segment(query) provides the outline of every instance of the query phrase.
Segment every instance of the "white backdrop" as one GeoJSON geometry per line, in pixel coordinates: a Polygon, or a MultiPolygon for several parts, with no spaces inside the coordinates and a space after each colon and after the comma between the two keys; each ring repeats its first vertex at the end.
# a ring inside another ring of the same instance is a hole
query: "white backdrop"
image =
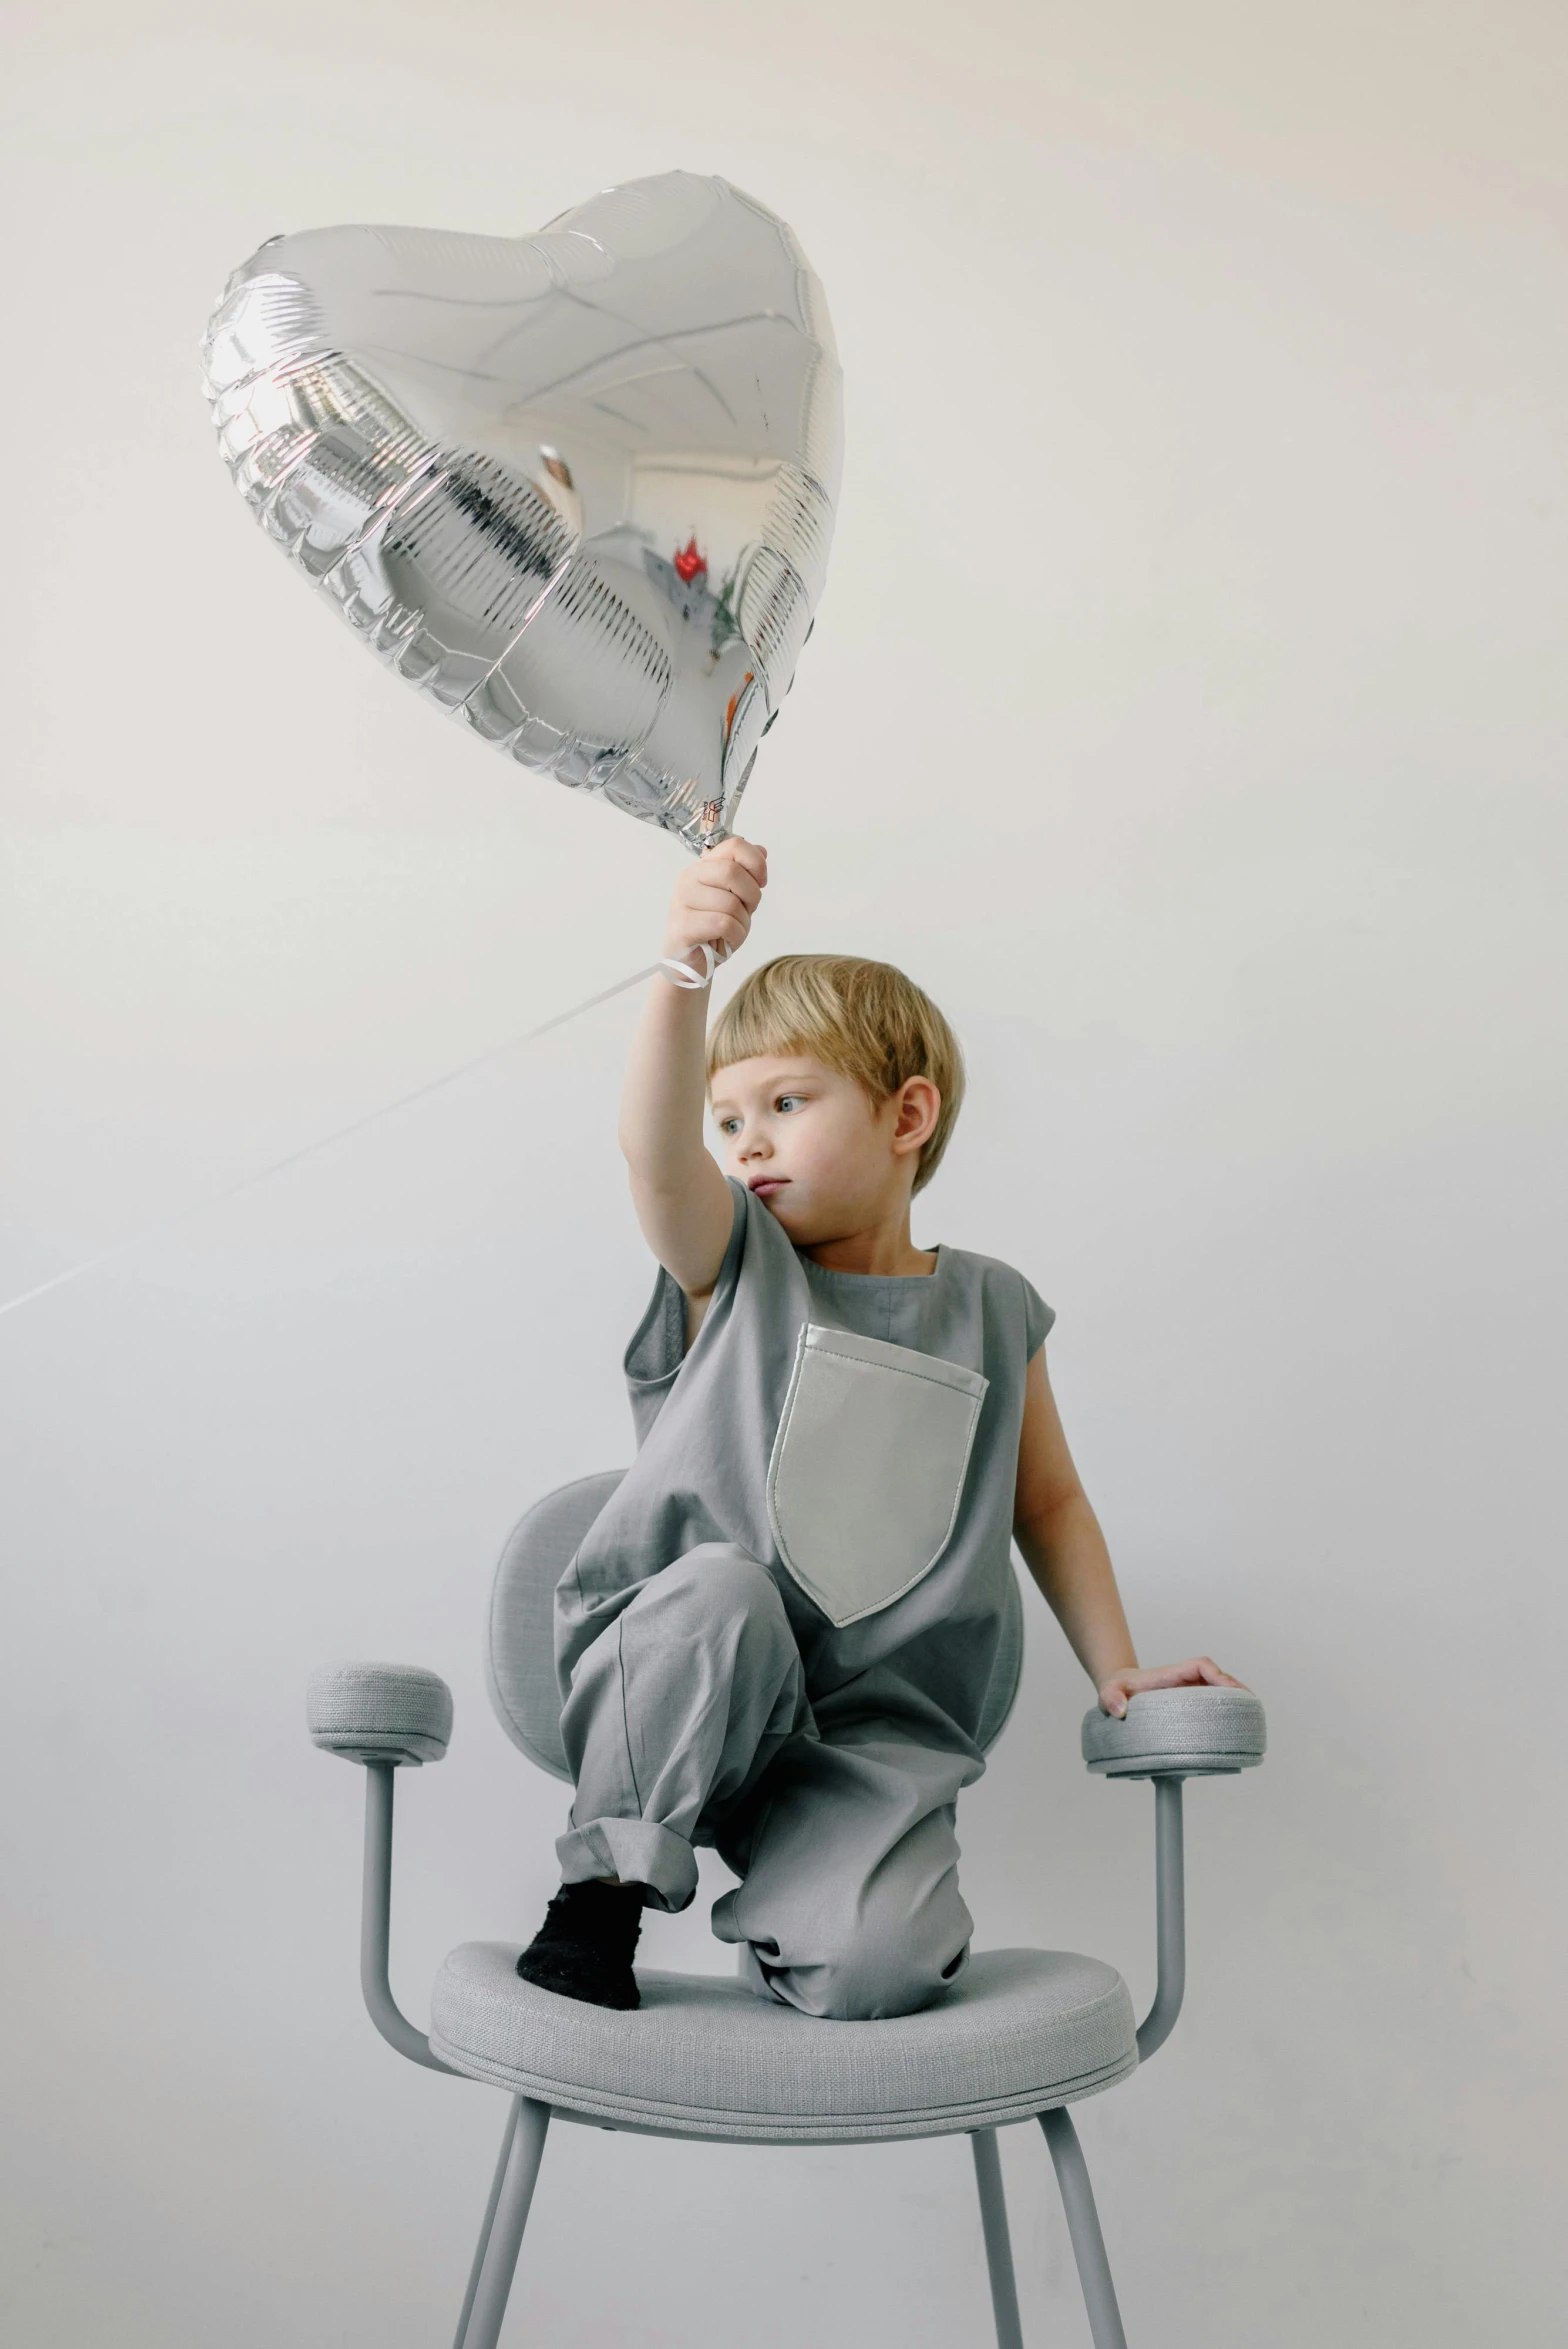
{"type": "MultiPolygon", "coordinates": [[[[903,961],[950,1010],[973,1058],[973,1101],[916,1233],[1013,1259],[1058,1307],[1054,1378],[1148,1658],[1208,1647],[1266,1697],[1274,1749],[1261,1774],[1192,1791],[1190,2009],[1156,2066],[1080,2114],[1133,2343],[1170,2349],[1550,2342],[1562,2314],[1562,1775],[1553,1678],[1563,1652],[1562,973],[1557,966],[1564,734],[1564,15],[1530,0],[791,0],[784,6],[285,0],[233,22],[191,0],[22,2],[7,77],[4,1060],[7,1294],[603,985],[651,952],[677,849],[488,755],[383,675],[259,539],[210,446],[195,341],[226,271],[273,231],[354,218],[517,232],[607,182],[675,165],[726,172],[792,219],[831,294],[849,386],[847,490],[821,623],[746,810],[776,865],[759,947],[851,947],[903,961]]],[[[453,1753],[403,1785],[393,1978],[412,2012],[451,1942],[530,1931],[549,1888],[562,1796],[507,1746],[484,1705],[478,1635],[492,1558],[542,1488],[628,1454],[617,1358],[649,1279],[612,1142],[630,1000],[0,1323],[6,1541],[2,2312],[28,2349],[424,2349],[449,2337],[503,2112],[495,2094],[419,2074],[382,2047],[356,2006],[358,1779],[305,1742],[303,1678],[335,1654],[426,1661],[456,1689],[453,1753]]],[[[546,2165],[507,2337],[567,2349],[983,2340],[982,2253],[963,2144],[741,2155],[560,2129],[546,2165]]],[[[1036,1603],[1023,1706],[960,1822],[980,1940],[1088,1948],[1152,1988],[1149,1797],[1084,1779],[1075,1740],[1088,1689],[1036,1603]]],[[[1038,2132],[1003,2140],[1030,2340],[1088,2340],[1038,2132]]],[[[726,1967],[708,1932],[700,1903],[647,1933],[654,1962],[726,1967]]]]}

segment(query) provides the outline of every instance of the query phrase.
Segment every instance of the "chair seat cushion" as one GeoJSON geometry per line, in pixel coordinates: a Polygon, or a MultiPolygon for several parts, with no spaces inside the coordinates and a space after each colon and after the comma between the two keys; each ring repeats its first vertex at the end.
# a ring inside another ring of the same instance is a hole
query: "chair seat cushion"
{"type": "Polygon", "coordinates": [[[1006,1949],[978,1954],[940,2003],[905,2018],[827,2022],[758,1996],[732,1977],[638,1971],[643,2005],[629,2014],[590,2006],[526,1984],[516,1976],[517,1944],[473,1943],[454,1950],[437,1979],[432,2004],[431,2048],[453,2069],[571,2111],[663,2133],[776,2142],[821,2142],[934,2135],[992,2126],[1087,2096],[1128,2074],[1137,2063],[1134,2017],[1125,1983],[1110,1965],[1072,1953],[1006,1949]]]}

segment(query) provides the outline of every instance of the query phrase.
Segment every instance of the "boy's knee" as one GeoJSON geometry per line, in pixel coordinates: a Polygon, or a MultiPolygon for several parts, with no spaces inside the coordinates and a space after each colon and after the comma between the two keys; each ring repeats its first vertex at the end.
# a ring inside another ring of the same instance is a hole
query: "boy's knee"
{"type": "MultiPolygon", "coordinates": [[[[857,1935],[830,1960],[789,1969],[788,2000],[814,2015],[833,2020],[879,2020],[915,2013],[937,2001],[964,1967],[967,1941],[944,1961],[892,1936],[869,1931],[857,1935]]],[[[785,1989],[774,1977],[775,1994],[785,1989]]],[[[764,1966],[764,1971],[773,1977],[775,1969],[764,1966]]]]}
{"type": "Polygon", "coordinates": [[[811,1961],[780,1964],[777,1950],[753,1949],[753,1959],[772,1992],[811,2014],[835,2020],[874,2020],[914,2013],[938,2000],[963,1971],[967,1961],[972,1924],[966,1907],[957,1899],[940,1905],[940,1913],[868,1902],[838,1938],[830,1953],[811,1961]]]}

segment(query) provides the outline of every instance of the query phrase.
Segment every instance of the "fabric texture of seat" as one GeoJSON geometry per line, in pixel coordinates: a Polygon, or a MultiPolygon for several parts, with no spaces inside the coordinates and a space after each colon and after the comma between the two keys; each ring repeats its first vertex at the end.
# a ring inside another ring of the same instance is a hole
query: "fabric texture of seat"
{"type": "Polygon", "coordinates": [[[1264,1706],[1248,1690],[1203,1686],[1141,1692],[1130,1697],[1126,1716],[1119,1720],[1095,1708],[1084,1717],[1081,1752],[1090,1771],[1104,1775],[1125,1776],[1230,1774],[1260,1764],[1266,1747],[1264,1706]]]}
{"type": "Polygon", "coordinates": [[[309,1734],[318,1748],[358,1762],[388,1761],[409,1767],[440,1759],[446,1752],[452,1730],[453,1704],[449,1688],[437,1674],[420,1667],[371,1662],[328,1665],[313,1672],[307,1686],[306,1712],[309,1734]]]}
{"type": "Polygon", "coordinates": [[[436,1981],[430,2047],[456,2071],[609,2122],[670,2133],[766,2142],[818,2142],[915,2137],[991,2127],[1094,2094],[1132,2071],[1137,2063],[1134,2017],[1126,1985],[1110,1965],[1072,1953],[1007,1950],[981,1953],[939,2003],[911,2015],[873,2021],[824,2021],[767,2000],[728,1978],[641,1971],[642,2007],[626,2014],[568,2000],[518,1980],[516,1945],[475,1942],[452,1952],[436,1981]]]}
{"type": "MultiPolygon", "coordinates": [[[[547,1495],[517,1523],[503,1550],[493,1582],[486,1648],[487,1678],[492,1705],[509,1738],[540,1767],[559,1779],[571,1780],[559,1729],[560,1699],[554,1664],[554,1595],[557,1584],[586,1533],[619,1484],[625,1471],[615,1470],[580,1479],[547,1495]]],[[[1001,1734],[1016,1696],[1022,1668],[1024,1615],[1015,1574],[1009,1580],[1003,1631],[981,1713],[978,1742],[987,1750],[1001,1734]]]]}

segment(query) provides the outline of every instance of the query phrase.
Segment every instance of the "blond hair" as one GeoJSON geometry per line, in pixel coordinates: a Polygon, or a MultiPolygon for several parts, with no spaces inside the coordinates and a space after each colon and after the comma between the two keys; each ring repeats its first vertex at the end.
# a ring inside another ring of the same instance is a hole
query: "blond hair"
{"type": "Polygon", "coordinates": [[[937,1123],[920,1152],[913,1189],[918,1192],[931,1180],[942,1158],[964,1095],[964,1065],[958,1042],[941,1011],[915,983],[893,965],[844,955],[784,955],[751,973],[721,1011],[708,1036],[706,1065],[709,1087],[719,1069],[753,1057],[804,1052],[856,1082],[877,1107],[916,1075],[930,1079],[942,1098],[937,1123]]]}

